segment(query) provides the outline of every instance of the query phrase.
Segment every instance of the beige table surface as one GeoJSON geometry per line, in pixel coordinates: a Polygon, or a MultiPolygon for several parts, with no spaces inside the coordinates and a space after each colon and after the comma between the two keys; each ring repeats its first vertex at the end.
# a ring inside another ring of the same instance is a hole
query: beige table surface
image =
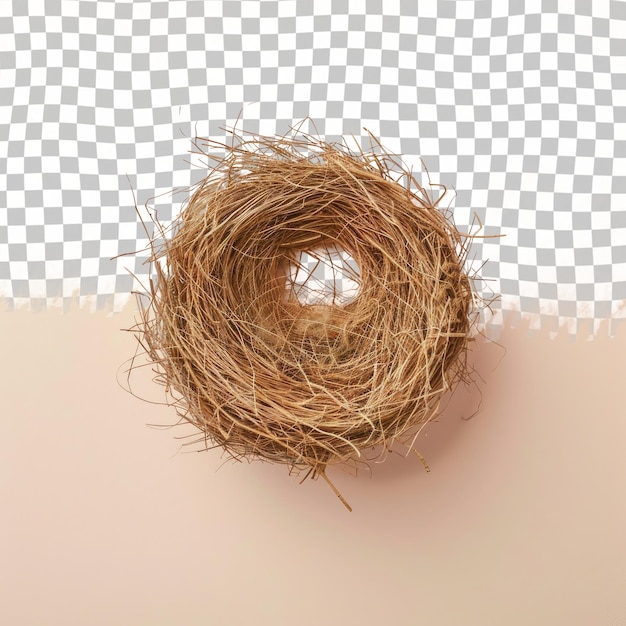
{"type": "MultiPolygon", "coordinates": [[[[472,420],[462,420],[477,407],[478,392],[461,389],[438,422],[430,424],[417,441],[432,470],[426,474],[416,456],[395,456],[356,478],[336,472],[331,476],[355,510],[349,514],[322,481],[299,483],[282,466],[226,463],[218,451],[184,454],[177,437],[191,432],[183,427],[165,430],[147,428],[146,423],[171,424],[174,410],[136,400],[116,380],[117,369],[134,350],[134,339],[118,329],[132,325],[133,307],[119,316],[78,310],[65,314],[0,313],[0,385],[3,403],[0,434],[0,625],[171,625],[308,624],[549,625],[626,625],[626,327],[609,339],[602,331],[593,341],[529,332],[523,325],[505,330],[497,345],[478,342],[472,356],[483,378],[480,411],[472,420]]],[[[143,376],[137,377],[137,392],[156,399],[161,392],[143,376]]]]}

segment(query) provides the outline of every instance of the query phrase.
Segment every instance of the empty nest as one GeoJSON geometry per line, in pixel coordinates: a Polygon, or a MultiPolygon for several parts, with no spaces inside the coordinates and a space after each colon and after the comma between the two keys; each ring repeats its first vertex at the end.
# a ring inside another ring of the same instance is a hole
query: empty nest
{"type": "Polygon", "coordinates": [[[327,465],[361,461],[367,448],[384,454],[395,440],[412,437],[435,415],[442,395],[465,376],[472,301],[471,283],[463,268],[466,240],[409,170],[377,145],[371,152],[349,150],[346,144],[331,144],[306,136],[295,137],[238,139],[231,146],[207,144],[223,151],[207,177],[197,186],[163,244],[151,244],[154,274],[138,328],[140,341],[168,389],[180,416],[201,430],[206,445],[219,445],[235,458],[261,458],[324,477],[327,465]],[[345,250],[358,264],[358,293],[348,304],[303,304],[289,286],[288,275],[302,252],[330,248],[345,250]]]}

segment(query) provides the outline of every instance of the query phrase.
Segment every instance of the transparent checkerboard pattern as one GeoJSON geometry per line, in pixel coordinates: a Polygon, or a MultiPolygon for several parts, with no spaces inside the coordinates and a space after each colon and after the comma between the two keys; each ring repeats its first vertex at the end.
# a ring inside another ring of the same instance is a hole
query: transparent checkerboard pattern
{"type": "Polygon", "coordinates": [[[286,284],[288,297],[291,293],[302,305],[330,305],[345,306],[356,299],[360,289],[360,269],[356,261],[349,252],[338,246],[331,245],[321,248],[315,248],[309,251],[299,251],[289,269],[286,284]]]}
{"type": "Polygon", "coordinates": [[[100,307],[120,308],[150,271],[144,250],[155,216],[165,225],[174,219],[184,204],[190,186],[204,177],[207,168],[191,151],[196,135],[227,142],[229,126],[267,135],[283,134],[306,117],[305,129],[332,141],[347,137],[368,146],[368,128],[390,151],[400,154],[422,184],[441,183],[449,190],[445,203],[459,228],[477,236],[469,243],[468,266],[482,276],[476,287],[483,297],[501,296],[481,318],[496,329],[508,316],[536,316],[539,324],[568,325],[574,332],[609,317],[622,318],[626,292],[626,2],[619,0],[501,0],[443,0],[417,3],[413,0],[169,0],[137,1],[47,0],[42,3],[6,0],[0,4],[0,291],[11,307],[46,308],[77,296],[100,307]]]}

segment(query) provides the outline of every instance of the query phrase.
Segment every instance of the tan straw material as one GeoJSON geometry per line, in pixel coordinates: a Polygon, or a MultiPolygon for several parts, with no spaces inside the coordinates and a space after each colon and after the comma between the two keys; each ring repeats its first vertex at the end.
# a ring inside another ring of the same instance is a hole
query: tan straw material
{"type": "Polygon", "coordinates": [[[194,192],[164,244],[152,247],[152,262],[156,275],[137,330],[139,339],[171,393],[180,416],[199,428],[205,441],[223,447],[233,458],[256,457],[324,476],[327,465],[358,461],[366,448],[388,449],[393,441],[416,431],[434,417],[441,398],[468,372],[465,357],[471,328],[472,288],[464,269],[465,239],[408,170],[383,150],[364,153],[302,135],[295,138],[255,138],[220,147],[226,153],[194,192]],[[289,271],[301,253],[326,247],[346,250],[359,266],[359,292],[348,305],[302,304],[287,287],[289,271]]]}

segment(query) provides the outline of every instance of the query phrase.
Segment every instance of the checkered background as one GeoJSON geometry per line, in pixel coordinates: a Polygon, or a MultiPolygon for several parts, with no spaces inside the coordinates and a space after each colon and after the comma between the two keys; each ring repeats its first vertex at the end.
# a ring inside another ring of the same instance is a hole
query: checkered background
{"type": "Polygon", "coordinates": [[[360,288],[359,275],[359,267],[355,259],[344,249],[336,246],[326,247],[301,252],[290,268],[286,283],[286,297],[290,290],[301,304],[324,305],[336,305],[343,306],[353,301],[358,294],[360,288]]]}
{"type": "Polygon", "coordinates": [[[432,181],[448,186],[457,227],[487,236],[472,243],[469,261],[483,275],[478,287],[483,295],[500,294],[487,325],[497,329],[507,315],[528,315],[541,325],[596,328],[606,317],[621,318],[626,297],[626,0],[314,0],[1,0],[0,5],[0,290],[10,308],[25,305],[38,309],[69,302],[76,295],[101,307],[122,308],[135,284],[129,269],[140,279],[148,273],[144,255],[111,258],[146,246],[146,235],[134,207],[149,204],[165,224],[178,214],[187,188],[206,174],[189,152],[195,135],[224,141],[229,126],[270,135],[282,133],[307,116],[316,124],[305,127],[331,141],[349,135],[366,142],[365,127],[420,173],[422,158],[432,181]]]}

